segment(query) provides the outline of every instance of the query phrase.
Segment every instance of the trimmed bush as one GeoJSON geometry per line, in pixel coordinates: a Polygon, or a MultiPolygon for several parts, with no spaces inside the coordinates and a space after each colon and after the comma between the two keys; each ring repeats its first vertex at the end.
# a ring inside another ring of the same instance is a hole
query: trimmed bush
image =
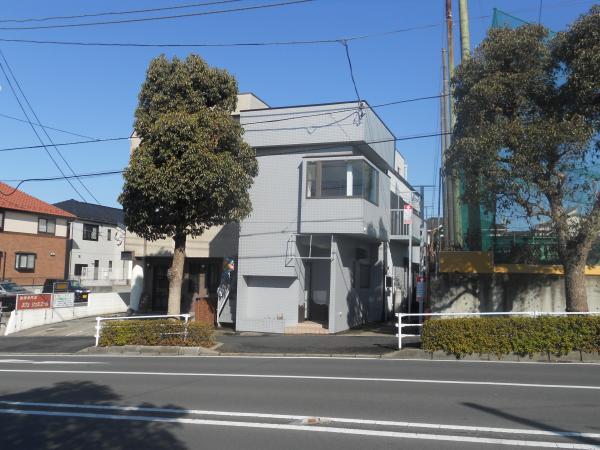
{"type": "Polygon", "coordinates": [[[188,322],[186,331],[185,322],[178,320],[158,320],[148,319],[146,320],[123,320],[107,321],[103,323],[99,342],[100,346],[146,345],[151,346],[169,346],[210,347],[215,344],[214,335],[214,326],[203,323],[188,322]]]}
{"type": "Polygon", "coordinates": [[[429,352],[442,351],[459,357],[471,354],[492,354],[498,357],[512,353],[523,356],[544,353],[560,356],[565,355],[572,351],[600,352],[600,316],[572,316],[508,317],[477,317],[429,320],[424,323],[422,338],[422,349],[429,352]]]}

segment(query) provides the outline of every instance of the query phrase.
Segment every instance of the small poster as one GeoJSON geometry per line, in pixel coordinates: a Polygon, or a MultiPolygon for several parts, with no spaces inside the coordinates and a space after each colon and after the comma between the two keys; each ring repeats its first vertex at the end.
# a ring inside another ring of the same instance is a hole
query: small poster
{"type": "Polygon", "coordinates": [[[53,296],[53,308],[70,307],[74,307],[74,293],[54,293],[53,296]]]}
{"type": "Polygon", "coordinates": [[[403,225],[407,225],[412,223],[412,215],[413,209],[411,205],[408,204],[403,206],[403,225]]]}

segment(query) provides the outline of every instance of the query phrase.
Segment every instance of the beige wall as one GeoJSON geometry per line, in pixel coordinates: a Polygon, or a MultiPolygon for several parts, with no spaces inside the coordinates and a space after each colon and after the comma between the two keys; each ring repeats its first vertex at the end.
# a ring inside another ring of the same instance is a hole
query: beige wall
{"type": "MultiPolygon", "coordinates": [[[[12,211],[5,211],[4,231],[31,234],[37,234],[38,226],[38,217],[46,217],[31,213],[12,211]]],[[[60,237],[67,237],[67,223],[66,219],[60,218],[56,218],[56,227],[55,236],[60,237]]]]}
{"type": "MultiPolygon", "coordinates": [[[[172,256],[174,244],[172,239],[164,239],[151,242],[146,240],[126,230],[125,247],[125,251],[133,251],[135,257],[152,256],[172,256]]],[[[213,227],[206,231],[202,236],[195,238],[188,238],[186,245],[186,257],[208,257],[214,255],[210,255],[210,245],[214,238],[223,229],[222,225],[217,227],[213,227]]]]}

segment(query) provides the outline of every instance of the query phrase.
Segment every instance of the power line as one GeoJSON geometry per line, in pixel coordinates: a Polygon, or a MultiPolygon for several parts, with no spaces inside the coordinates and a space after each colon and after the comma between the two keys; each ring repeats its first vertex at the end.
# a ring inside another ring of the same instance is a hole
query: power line
{"type": "MultiPolygon", "coordinates": [[[[25,116],[36,136],[50,158],[63,177],[84,202],[86,201],[82,194],[77,190],[73,184],[66,176],[64,172],[60,166],[54,158],[49,150],[38,133],[30,118],[17,93],[8,74],[5,69],[3,64],[0,61],[0,69],[3,73],[16,100],[19,105],[21,110],[25,116]]],[[[7,61],[4,59],[5,63],[7,61]]]]}
{"type": "Polygon", "coordinates": [[[55,20],[63,20],[105,16],[110,15],[119,15],[134,14],[152,12],[171,10],[194,8],[195,7],[229,3],[239,2],[244,0],[222,0],[218,1],[206,2],[200,3],[196,3],[155,8],[150,8],[134,10],[101,12],[99,13],[90,13],[77,15],[63,16],[56,16],[37,18],[1,19],[0,23],[16,23],[37,22],[41,22],[55,20]]]}
{"type": "Polygon", "coordinates": [[[119,174],[123,173],[124,170],[113,170],[109,171],[97,172],[92,173],[76,174],[71,176],[57,177],[33,178],[24,179],[16,180],[2,180],[2,182],[18,182],[17,186],[15,187],[8,193],[2,192],[0,189],[0,194],[7,196],[13,195],[18,189],[21,185],[27,182],[33,182],[56,181],[66,179],[68,180],[74,178],[86,178],[119,174]]]}
{"type": "MultiPolygon", "coordinates": [[[[49,130],[57,131],[63,133],[71,135],[88,139],[95,140],[95,138],[88,136],[65,130],[59,128],[51,127],[47,125],[43,125],[33,124],[37,126],[42,126],[49,130]]],[[[0,117],[24,123],[28,123],[27,121],[13,116],[1,113],[0,112],[0,117]]]]}
{"type": "MultiPolygon", "coordinates": [[[[25,102],[29,108],[38,124],[40,126],[46,137],[54,147],[56,151],[73,175],[75,171],[64,156],[56,146],[54,146],[54,142],[46,129],[41,123],[41,121],[32,106],[22,88],[18,80],[14,74],[4,54],[0,48],[0,54],[6,66],[25,102]]],[[[83,182],[78,178],[77,178],[80,184],[97,204],[101,204],[94,195],[83,182]]]]}
{"type": "Polygon", "coordinates": [[[79,46],[120,47],[165,48],[180,48],[193,47],[206,48],[215,47],[219,48],[230,47],[250,47],[273,46],[313,45],[326,44],[338,44],[343,41],[348,42],[388,36],[408,32],[432,28],[440,26],[439,23],[431,24],[394,30],[378,33],[359,35],[347,37],[324,39],[302,40],[272,41],[244,42],[222,43],[144,43],[100,42],[68,41],[24,39],[0,38],[0,41],[5,42],[56,45],[79,46]]]}
{"type": "Polygon", "coordinates": [[[49,29],[69,28],[116,24],[134,23],[163,20],[167,20],[188,17],[194,17],[227,13],[256,10],[313,2],[315,0],[292,0],[292,1],[277,3],[252,6],[230,9],[181,14],[167,16],[149,17],[104,21],[79,23],[69,24],[43,25],[20,27],[0,27],[0,30],[26,30],[49,29]]]}
{"type": "MultiPolygon", "coordinates": [[[[61,143],[52,144],[56,147],[61,146],[69,146],[81,144],[96,143],[115,141],[126,140],[130,139],[130,137],[118,137],[116,138],[110,138],[94,139],[82,141],[77,141],[61,143]]],[[[47,146],[43,145],[35,145],[15,147],[1,148],[0,152],[13,151],[32,149],[44,148],[47,146]]]]}
{"type": "MultiPolygon", "coordinates": [[[[298,113],[287,112],[245,116],[247,118],[261,117],[286,116],[281,118],[259,121],[247,122],[242,124],[244,127],[250,125],[279,122],[297,119],[315,117],[356,110],[355,106],[350,107],[323,110],[313,110],[315,113],[303,114],[299,115],[298,113]]],[[[442,95],[426,96],[405,99],[394,101],[373,105],[368,105],[369,108],[381,108],[401,104],[444,97],[443,93],[442,95]]],[[[113,141],[128,140],[130,136],[126,137],[104,138],[89,138],[89,140],[60,143],[53,144],[56,146],[69,146],[81,144],[109,142],[113,141]]],[[[13,151],[32,149],[43,148],[43,145],[29,145],[16,147],[0,148],[0,152],[13,151]]],[[[20,118],[16,120],[22,121],[20,118]]],[[[65,130],[55,129],[59,131],[65,130]]],[[[83,137],[88,136],[79,135],[83,137]]]]}

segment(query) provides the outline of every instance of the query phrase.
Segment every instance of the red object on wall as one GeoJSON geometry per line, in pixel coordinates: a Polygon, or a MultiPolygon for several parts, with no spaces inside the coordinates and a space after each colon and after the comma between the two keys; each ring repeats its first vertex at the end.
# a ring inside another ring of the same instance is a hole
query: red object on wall
{"type": "Polygon", "coordinates": [[[198,297],[194,303],[195,321],[214,325],[216,322],[216,307],[217,309],[216,299],[204,297],[198,297]]]}
{"type": "Polygon", "coordinates": [[[17,295],[16,310],[32,309],[36,309],[51,308],[52,302],[52,294],[29,294],[25,295],[17,295]]]}

